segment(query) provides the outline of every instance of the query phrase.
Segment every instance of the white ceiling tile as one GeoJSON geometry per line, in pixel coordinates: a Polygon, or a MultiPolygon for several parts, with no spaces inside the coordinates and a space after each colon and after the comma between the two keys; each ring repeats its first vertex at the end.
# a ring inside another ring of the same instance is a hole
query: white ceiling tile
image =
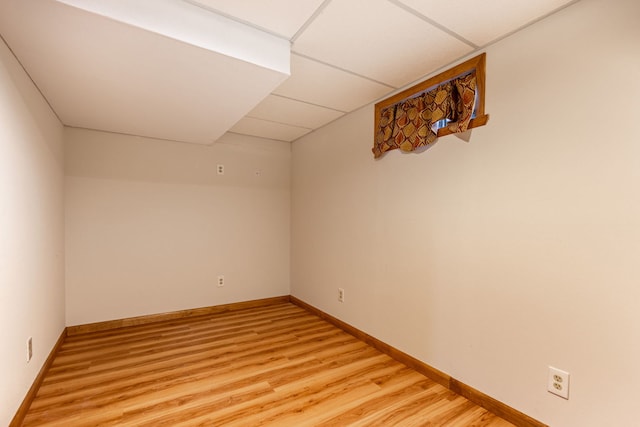
{"type": "Polygon", "coordinates": [[[286,78],[286,74],[185,43],[53,1],[23,2],[23,1],[0,3],[0,25],[5,39],[65,125],[203,144],[211,144],[260,102],[286,78]]]}
{"type": "Polygon", "coordinates": [[[218,0],[186,0],[191,3],[198,4],[215,11],[238,18],[244,21],[291,39],[320,6],[324,0],[244,0],[240,1],[218,0]]]}
{"type": "Polygon", "coordinates": [[[381,97],[393,90],[392,88],[318,62],[292,53],[291,58],[291,76],[277,88],[272,93],[343,111],[349,112],[381,97]]]}
{"type": "Polygon", "coordinates": [[[312,129],[305,128],[249,117],[245,117],[228,130],[231,132],[277,140],[286,141],[290,142],[310,132],[312,129]]]}
{"type": "Polygon", "coordinates": [[[282,123],[308,128],[318,128],[344,115],[342,112],[275,95],[270,95],[255,108],[246,115],[250,117],[282,123]]]}
{"type": "MultiPolygon", "coordinates": [[[[134,8],[128,0],[55,0],[61,3],[67,4],[76,8],[154,33],[214,52],[288,74],[290,58],[290,43],[286,40],[221,15],[204,11],[202,8],[186,2],[149,0],[136,0],[134,8]]],[[[90,31],[87,35],[92,36],[90,31]]]]}
{"type": "Polygon", "coordinates": [[[293,51],[322,61],[393,86],[402,86],[423,76],[471,51],[472,47],[430,24],[413,14],[385,0],[333,0],[316,18],[295,41],[293,51]]]}
{"type": "Polygon", "coordinates": [[[398,0],[404,4],[439,23],[470,41],[481,46],[521,27],[528,23],[549,13],[574,0],[508,0],[487,0],[480,2],[476,0],[398,0]]]}

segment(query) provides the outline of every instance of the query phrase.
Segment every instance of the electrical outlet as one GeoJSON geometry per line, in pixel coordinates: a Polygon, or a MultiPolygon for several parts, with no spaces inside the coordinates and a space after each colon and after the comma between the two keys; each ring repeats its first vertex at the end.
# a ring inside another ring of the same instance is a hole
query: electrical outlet
{"type": "Polygon", "coordinates": [[[565,399],[569,399],[569,383],[570,375],[569,373],[553,367],[549,366],[548,377],[548,384],[547,388],[549,392],[565,399]]]}
{"type": "Polygon", "coordinates": [[[32,360],[33,352],[32,337],[29,337],[27,341],[27,362],[30,362],[31,358],[32,360]]]}
{"type": "Polygon", "coordinates": [[[338,301],[340,302],[344,302],[344,289],[342,288],[338,288],[338,301]]]}
{"type": "Polygon", "coordinates": [[[217,279],[217,286],[219,287],[223,287],[225,283],[224,280],[224,275],[219,275],[217,279]]]}
{"type": "Polygon", "coordinates": [[[217,174],[220,175],[224,175],[224,165],[222,164],[218,164],[217,167],[217,174]]]}

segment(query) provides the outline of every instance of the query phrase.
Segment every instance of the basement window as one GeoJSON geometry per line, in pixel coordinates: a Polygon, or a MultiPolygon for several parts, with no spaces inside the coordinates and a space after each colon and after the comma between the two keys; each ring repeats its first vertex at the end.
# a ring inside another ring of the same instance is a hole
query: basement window
{"type": "Polygon", "coordinates": [[[438,137],[466,131],[486,124],[489,117],[484,111],[485,89],[485,55],[484,53],[449,69],[429,79],[377,103],[375,109],[374,146],[372,150],[375,158],[379,158],[384,152],[397,149],[408,152],[435,142],[438,137]]]}

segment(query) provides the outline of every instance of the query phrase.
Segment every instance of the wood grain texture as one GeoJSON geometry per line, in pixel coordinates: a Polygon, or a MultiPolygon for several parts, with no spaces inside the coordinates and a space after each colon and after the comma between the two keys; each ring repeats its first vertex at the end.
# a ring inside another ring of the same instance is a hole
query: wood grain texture
{"type": "Polygon", "coordinates": [[[147,324],[156,322],[190,317],[224,312],[248,308],[265,306],[289,301],[289,295],[282,296],[221,305],[211,306],[164,313],[140,316],[129,318],[106,321],[67,327],[67,335],[71,336],[74,335],[92,332],[108,330],[130,326],[147,324]]]}
{"type": "Polygon", "coordinates": [[[66,327],[62,332],[40,370],[36,378],[32,384],[21,404],[9,425],[9,427],[18,427],[22,424],[30,406],[32,403],[43,381],[66,337],[66,327]]]}
{"type": "Polygon", "coordinates": [[[282,303],[67,336],[24,419],[24,426],[261,426],[452,426],[503,427],[511,424],[302,308],[287,302],[282,303]]]}
{"type": "Polygon", "coordinates": [[[548,427],[548,426],[521,412],[467,385],[415,358],[340,320],[291,295],[291,302],[316,315],[375,348],[385,354],[431,379],[435,382],[460,395],[465,397],[475,404],[487,409],[518,426],[525,427],[548,427]]]}
{"type": "Polygon", "coordinates": [[[449,389],[460,395],[465,397],[471,401],[478,404],[483,407],[520,427],[548,427],[547,425],[521,412],[516,410],[493,398],[451,377],[449,389]]]}

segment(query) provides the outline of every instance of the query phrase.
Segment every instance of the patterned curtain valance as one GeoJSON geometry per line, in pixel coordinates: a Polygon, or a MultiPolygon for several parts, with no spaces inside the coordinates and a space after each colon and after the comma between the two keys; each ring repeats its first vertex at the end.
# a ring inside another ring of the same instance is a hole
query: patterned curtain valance
{"type": "Polygon", "coordinates": [[[466,132],[474,110],[476,91],[476,75],[475,70],[468,74],[443,83],[431,90],[414,97],[389,106],[381,110],[373,149],[374,157],[378,158],[386,151],[397,149],[408,152],[432,143],[437,139],[437,131],[434,126],[439,120],[448,119],[447,128],[451,133],[466,132]]]}
{"type": "Polygon", "coordinates": [[[374,145],[372,150],[376,159],[387,151],[397,149],[404,151],[411,151],[434,142],[438,137],[486,125],[490,116],[484,112],[485,88],[485,71],[486,53],[481,54],[442,72],[430,78],[391,96],[375,104],[374,129],[374,145]]]}

